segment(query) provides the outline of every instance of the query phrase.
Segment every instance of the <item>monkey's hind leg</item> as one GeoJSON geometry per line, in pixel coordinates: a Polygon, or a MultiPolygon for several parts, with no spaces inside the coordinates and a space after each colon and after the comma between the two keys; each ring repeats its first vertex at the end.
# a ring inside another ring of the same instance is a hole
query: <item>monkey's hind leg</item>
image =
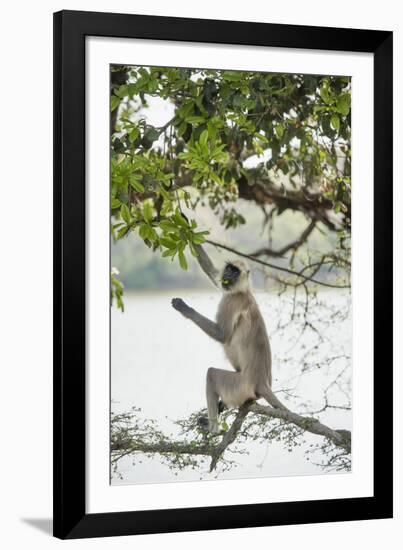
{"type": "Polygon", "coordinates": [[[235,373],[219,369],[209,368],[207,374],[206,394],[208,410],[208,428],[211,433],[219,434],[218,421],[218,415],[221,411],[220,406],[236,407],[242,405],[247,399],[251,397],[244,386],[240,373],[235,373]]]}
{"type": "Polygon", "coordinates": [[[218,422],[219,406],[220,397],[217,388],[214,372],[218,370],[218,369],[209,368],[207,372],[206,383],[206,393],[208,413],[207,427],[209,432],[213,434],[219,434],[218,422]]]}
{"type": "MultiPolygon", "coordinates": [[[[204,416],[200,416],[197,420],[197,422],[200,428],[204,431],[209,431],[209,421],[208,417],[204,416]]],[[[218,415],[220,415],[228,408],[222,400],[219,400],[218,405],[218,415]]]]}
{"type": "Polygon", "coordinates": [[[209,368],[207,372],[206,383],[206,393],[208,413],[208,418],[204,417],[199,417],[198,422],[199,425],[203,430],[208,431],[213,434],[219,434],[218,419],[218,414],[223,411],[220,408],[220,404],[223,408],[224,404],[220,399],[218,373],[223,371],[218,370],[220,369],[209,368]]]}

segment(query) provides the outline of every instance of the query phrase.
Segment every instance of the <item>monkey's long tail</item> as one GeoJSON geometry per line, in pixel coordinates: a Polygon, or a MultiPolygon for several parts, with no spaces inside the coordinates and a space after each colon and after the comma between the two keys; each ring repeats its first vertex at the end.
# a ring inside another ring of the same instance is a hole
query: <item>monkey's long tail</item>
{"type": "Polygon", "coordinates": [[[266,387],[261,393],[262,396],[272,407],[284,410],[289,410],[276,396],[270,387],[266,387]]]}

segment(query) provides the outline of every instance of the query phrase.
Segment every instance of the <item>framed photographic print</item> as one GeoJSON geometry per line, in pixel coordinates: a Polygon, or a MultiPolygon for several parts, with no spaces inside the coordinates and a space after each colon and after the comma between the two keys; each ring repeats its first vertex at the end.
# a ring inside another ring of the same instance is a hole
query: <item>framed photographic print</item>
{"type": "Polygon", "coordinates": [[[66,11],[54,14],[54,536],[73,538],[392,517],[392,32],[66,11]]]}

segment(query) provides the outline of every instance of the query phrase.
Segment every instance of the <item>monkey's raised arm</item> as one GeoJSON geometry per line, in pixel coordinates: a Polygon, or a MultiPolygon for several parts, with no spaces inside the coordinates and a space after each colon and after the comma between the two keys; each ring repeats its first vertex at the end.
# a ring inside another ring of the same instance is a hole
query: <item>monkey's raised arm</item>
{"type": "Polygon", "coordinates": [[[191,320],[209,336],[217,341],[221,343],[225,343],[225,337],[224,332],[218,324],[205,317],[189,306],[180,298],[172,298],[172,306],[178,311],[185,317],[191,320]]]}
{"type": "Polygon", "coordinates": [[[219,288],[219,270],[215,267],[210,258],[202,246],[203,245],[195,245],[195,248],[198,255],[197,258],[199,264],[202,269],[210,279],[217,288],[219,288]]]}

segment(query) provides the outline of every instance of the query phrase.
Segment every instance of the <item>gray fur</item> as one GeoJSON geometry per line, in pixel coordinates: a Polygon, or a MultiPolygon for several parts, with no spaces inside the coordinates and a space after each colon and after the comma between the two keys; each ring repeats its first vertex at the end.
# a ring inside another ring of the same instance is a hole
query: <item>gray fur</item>
{"type": "MultiPolygon", "coordinates": [[[[209,336],[223,344],[224,351],[235,372],[228,371],[221,369],[209,368],[207,374],[206,391],[209,421],[209,428],[212,433],[218,433],[218,409],[220,399],[228,407],[238,407],[248,401],[264,397],[274,408],[285,408],[271,390],[272,380],[271,366],[272,362],[270,344],[265,324],[249,284],[249,271],[243,261],[231,262],[239,269],[240,273],[238,279],[231,283],[231,288],[223,292],[216,316],[216,322],[211,321],[190,307],[181,298],[173,298],[172,303],[173,307],[179,311],[187,318],[191,320],[209,336]]],[[[204,258],[207,256],[203,250],[204,258]]]]}

